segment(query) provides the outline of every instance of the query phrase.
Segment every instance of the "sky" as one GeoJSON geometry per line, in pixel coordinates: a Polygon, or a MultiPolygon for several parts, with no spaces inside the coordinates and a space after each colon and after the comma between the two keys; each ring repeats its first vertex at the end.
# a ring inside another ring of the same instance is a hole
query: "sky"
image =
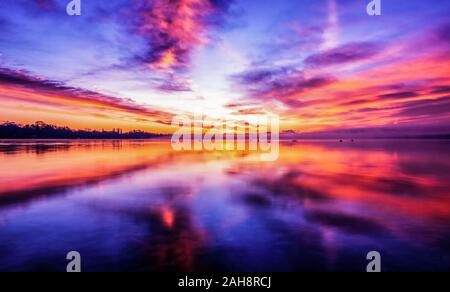
{"type": "Polygon", "coordinates": [[[397,133],[433,134],[450,133],[450,0],[382,0],[382,16],[368,16],[365,10],[369,0],[284,0],[276,1],[236,0],[82,0],[82,16],[68,16],[65,9],[70,0],[1,0],[0,5],[0,122],[32,123],[38,121],[80,129],[107,129],[140,130],[167,133],[172,132],[171,121],[175,115],[199,112],[211,118],[235,117],[239,119],[270,113],[280,115],[282,130],[286,133],[331,133],[336,132],[381,133],[397,133]]]}

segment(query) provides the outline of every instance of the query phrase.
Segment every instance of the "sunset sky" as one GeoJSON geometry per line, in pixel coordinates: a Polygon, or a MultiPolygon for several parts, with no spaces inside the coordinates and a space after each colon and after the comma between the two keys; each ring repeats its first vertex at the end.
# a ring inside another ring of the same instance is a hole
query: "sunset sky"
{"type": "Polygon", "coordinates": [[[214,118],[229,116],[250,116],[269,112],[281,115],[282,130],[294,132],[327,132],[355,129],[368,132],[386,129],[396,132],[413,131],[418,134],[435,133],[450,133],[450,0],[382,0],[382,16],[371,17],[366,14],[367,0],[136,0],[82,0],[82,16],[69,17],[66,13],[67,0],[1,0],[0,5],[0,122],[32,123],[39,121],[75,128],[141,130],[160,132],[172,132],[170,125],[173,115],[200,112],[214,118]]]}

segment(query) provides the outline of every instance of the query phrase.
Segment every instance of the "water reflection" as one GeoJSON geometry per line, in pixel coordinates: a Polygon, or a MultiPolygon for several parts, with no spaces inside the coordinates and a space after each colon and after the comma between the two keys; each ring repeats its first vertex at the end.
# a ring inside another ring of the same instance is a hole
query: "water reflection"
{"type": "Polygon", "coordinates": [[[356,141],[352,143],[340,143],[332,141],[314,141],[283,144],[278,162],[259,162],[249,153],[220,152],[210,153],[173,152],[167,141],[0,141],[0,271],[44,270],[65,271],[65,253],[75,249],[83,255],[83,270],[130,271],[305,271],[365,270],[367,251],[378,250],[383,254],[383,270],[448,270],[450,266],[450,158],[450,143],[446,141],[356,141]]]}

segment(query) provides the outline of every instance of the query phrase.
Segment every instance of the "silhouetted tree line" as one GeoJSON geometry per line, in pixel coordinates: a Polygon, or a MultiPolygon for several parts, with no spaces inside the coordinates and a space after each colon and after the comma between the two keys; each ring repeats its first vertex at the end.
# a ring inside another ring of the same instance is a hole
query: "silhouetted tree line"
{"type": "Polygon", "coordinates": [[[43,122],[36,122],[35,124],[27,125],[22,125],[11,122],[6,122],[0,125],[0,139],[146,139],[162,137],[166,135],[145,132],[136,130],[124,133],[121,129],[115,129],[111,131],[83,130],[74,130],[67,127],[59,127],[54,125],[50,125],[43,122]]]}

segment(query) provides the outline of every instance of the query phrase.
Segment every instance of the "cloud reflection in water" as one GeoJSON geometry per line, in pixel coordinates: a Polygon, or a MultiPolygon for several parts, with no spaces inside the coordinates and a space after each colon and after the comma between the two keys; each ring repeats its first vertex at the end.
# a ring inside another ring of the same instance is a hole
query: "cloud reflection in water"
{"type": "Polygon", "coordinates": [[[65,267],[65,252],[78,249],[84,255],[84,270],[141,271],[287,271],[314,270],[323,271],[346,270],[365,271],[365,254],[372,249],[383,253],[384,270],[447,270],[450,262],[449,230],[450,208],[449,178],[450,162],[449,141],[370,141],[338,143],[332,141],[284,143],[278,162],[256,162],[248,153],[173,153],[168,142],[127,141],[85,141],[0,143],[0,270],[50,270],[63,271],[65,267]]]}

